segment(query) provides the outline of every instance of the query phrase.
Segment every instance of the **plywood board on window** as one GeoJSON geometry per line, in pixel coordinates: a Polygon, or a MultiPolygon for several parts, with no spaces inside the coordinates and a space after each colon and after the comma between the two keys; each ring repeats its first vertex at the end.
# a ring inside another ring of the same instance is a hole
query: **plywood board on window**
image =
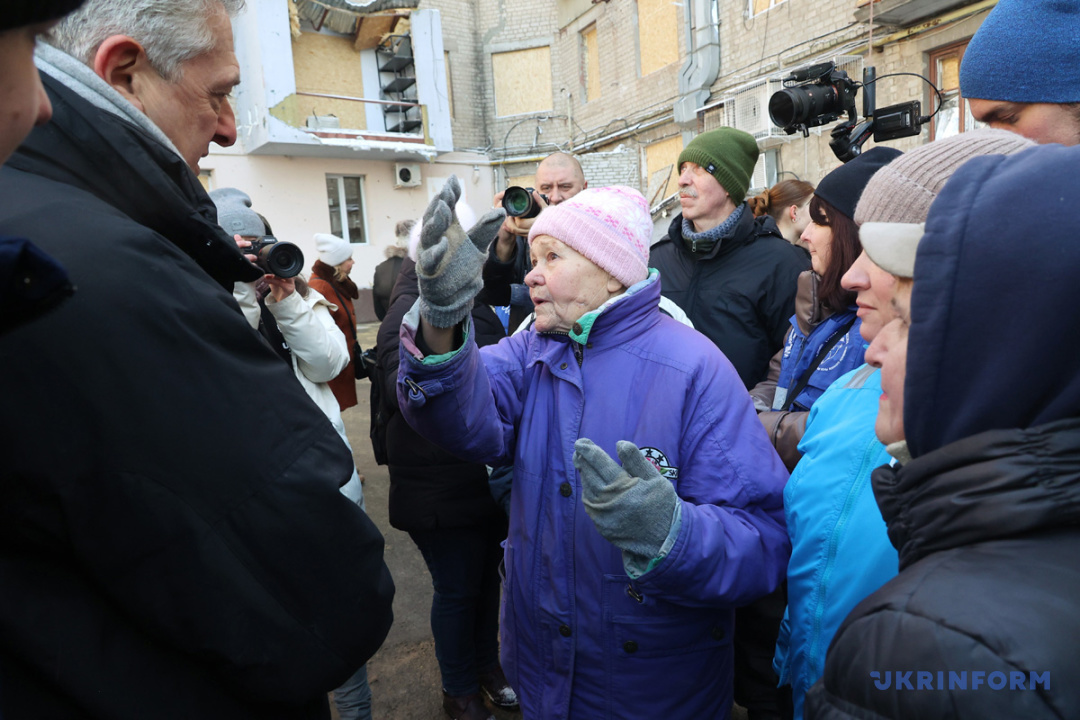
{"type": "Polygon", "coordinates": [[[492,54],[496,112],[497,117],[549,111],[553,108],[551,80],[552,72],[549,46],[542,47],[492,54]]]}
{"type": "Polygon", "coordinates": [[[531,187],[535,187],[535,174],[530,174],[528,175],[523,175],[508,177],[507,180],[507,187],[513,186],[517,186],[525,188],[531,187]]]}
{"type": "MultiPolygon", "coordinates": [[[[293,41],[293,54],[297,91],[302,92],[364,98],[360,54],[354,50],[352,42],[349,38],[306,32],[293,41]]],[[[341,121],[341,128],[361,130],[367,128],[365,106],[360,101],[346,101],[300,95],[298,99],[301,114],[336,115],[341,121]]]]}
{"type": "Polygon", "coordinates": [[[378,46],[384,37],[392,32],[394,25],[397,21],[397,15],[373,15],[360,17],[357,31],[353,46],[355,50],[373,49],[378,46]]]}
{"type": "Polygon", "coordinates": [[[679,60],[678,39],[678,30],[679,22],[677,5],[670,0],[638,0],[638,21],[641,73],[644,76],[649,74],[679,60]]]}
{"type": "Polygon", "coordinates": [[[675,135],[671,137],[649,145],[645,147],[646,176],[650,179],[651,186],[654,175],[658,178],[665,176],[662,171],[666,168],[671,167],[665,184],[655,188],[650,187],[650,191],[657,194],[656,198],[650,197],[649,201],[654,204],[678,191],[678,175],[677,160],[683,149],[682,135],[675,135]]]}
{"type": "Polygon", "coordinates": [[[596,25],[594,23],[581,33],[584,48],[585,68],[586,102],[598,99],[601,95],[600,70],[598,40],[596,25]]]}

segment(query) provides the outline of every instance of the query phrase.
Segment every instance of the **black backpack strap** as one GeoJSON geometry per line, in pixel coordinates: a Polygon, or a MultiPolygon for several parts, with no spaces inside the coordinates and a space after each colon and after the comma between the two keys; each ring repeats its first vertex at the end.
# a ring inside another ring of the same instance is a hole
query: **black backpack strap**
{"type": "Polygon", "coordinates": [[[780,411],[789,411],[795,400],[807,386],[813,374],[830,351],[850,330],[858,318],[854,317],[836,330],[833,334],[819,350],[813,362],[803,373],[795,387],[789,393],[780,411]]]}

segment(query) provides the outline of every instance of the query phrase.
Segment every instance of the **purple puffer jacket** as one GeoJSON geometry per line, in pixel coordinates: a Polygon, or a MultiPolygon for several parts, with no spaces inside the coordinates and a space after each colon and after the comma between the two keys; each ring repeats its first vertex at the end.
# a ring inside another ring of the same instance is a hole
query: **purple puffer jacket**
{"type": "Polygon", "coordinates": [[[733,609],[775,590],[784,575],[790,547],[783,522],[782,491],[788,474],[766,436],[742,383],[731,365],[707,338],[658,312],[660,285],[657,273],[599,311],[583,317],[574,336],[525,332],[478,351],[470,336],[463,347],[443,363],[424,365],[415,342],[416,306],[403,323],[398,386],[400,408],[420,433],[465,459],[496,465],[514,462],[510,531],[506,548],[501,637],[503,667],[519,695],[525,718],[727,718],[731,706],[733,609]],[[674,485],[683,502],[678,535],[668,555],[634,581],[626,574],[619,550],[599,535],[581,503],[581,481],[572,463],[574,441],[588,437],[614,457],[618,439],[635,442],[674,485]]]}

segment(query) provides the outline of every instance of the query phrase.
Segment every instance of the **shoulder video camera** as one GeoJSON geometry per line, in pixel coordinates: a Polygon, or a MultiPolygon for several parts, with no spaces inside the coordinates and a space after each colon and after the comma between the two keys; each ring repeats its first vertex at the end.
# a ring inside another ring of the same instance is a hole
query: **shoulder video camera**
{"type": "Polygon", "coordinates": [[[875,110],[874,83],[876,79],[875,67],[864,68],[862,84],[851,80],[846,72],[836,69],[834,62],[824,62],[794,71],[783,80],[784,88],[773,94],[769,101],[769,112],[772,122],[789,134],[801,131],[805,138],[808,134],[808,129],[835,121],[846,113],[848,120],[832,128],[830,146],[838,159],[845,163],[860,154],[862,145],[872,136],[878,142],[917,135],[921,132],[921,125],[930,119],[921,115],[921,103],[915,100],[875,110]],[[864,88],[863,105],[863,121],[858,121],[855,100],[859,87],[864,88]]]}

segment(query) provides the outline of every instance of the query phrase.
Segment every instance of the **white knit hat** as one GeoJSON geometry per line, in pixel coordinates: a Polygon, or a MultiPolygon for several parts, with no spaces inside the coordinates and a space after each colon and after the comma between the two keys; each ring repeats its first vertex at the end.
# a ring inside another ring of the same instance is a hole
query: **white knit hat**
{"type": "Polygon", "coordinates": [[[323,233],[315,233],[314,238],[319,260],[325,264],[334,267],[343,263],[352,256],[352,247],[350,243],[334,235],[323,233]]]}

